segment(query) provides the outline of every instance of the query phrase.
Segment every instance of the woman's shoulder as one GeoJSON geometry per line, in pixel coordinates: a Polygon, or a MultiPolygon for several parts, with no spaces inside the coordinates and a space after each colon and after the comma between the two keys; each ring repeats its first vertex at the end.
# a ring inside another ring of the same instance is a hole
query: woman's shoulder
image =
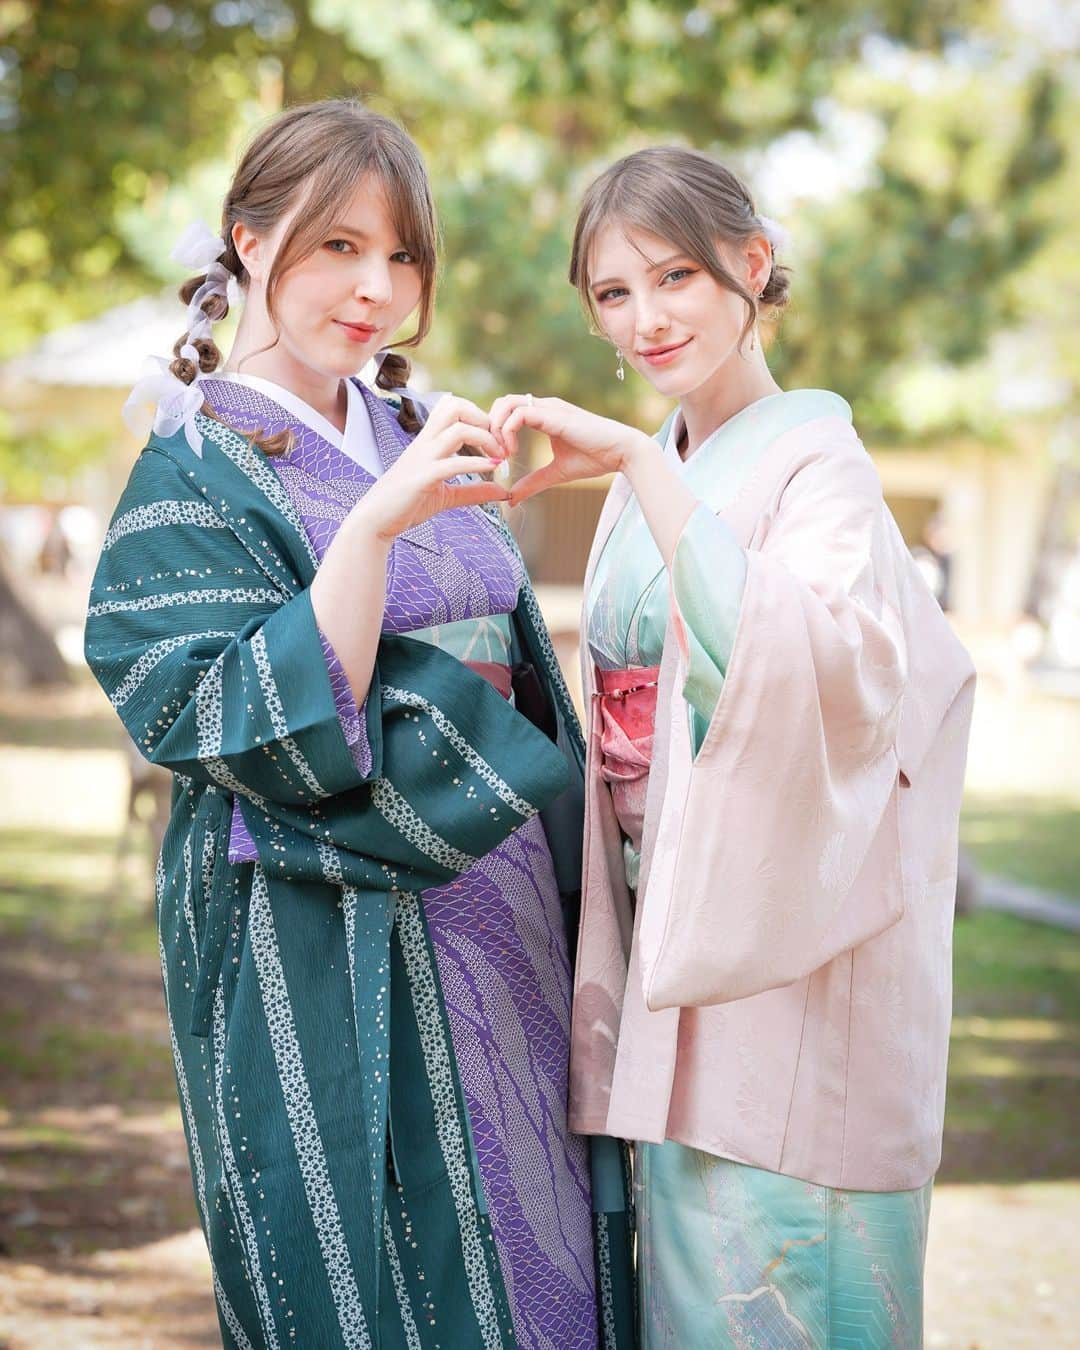
{"type": "Polygon", "coordinates": [[[236,465],[247,468],[249,476],[254,470],[247,462],[254,457],[262,461],[265,470],[265,458],[247,435],[219,419],[198,414],[191,429],[183,426],[170,435],[153,431],[132,465],[125,490],[125,496],[140,495],[150,498],[207,498],[212,486],[221,494],[232,495],[242,475],[228,474],[222,479],[218,461],[228,460],[236,465]]]}
{"type": "Polygon", "coordinates": [[[805,415],[797,419],[774,443],[774,482],[779,499],[786,502],[823,493],[862,501],[868,506],[880,506],[884,499],[879,473],[853,422],[851,408],[841,396],[824,390],[793,390],[805,415]]]}
{"type": "Polygon", "coordinates": [[[172,435],[164,435],[153,431],[132,464],[127,483],[127,490],[161,491],[159,490],[196,492],[193,482],[194,467],[185,468],[185,461],[193,459],[193,454],[182,429],[172,435]]]}
{"type": "Polygon", "coordinates": [[[872,466],[869,455],[855,426],[852,408],[842,396],[829,390],[817,389],[798,389],[785,392],[775,397],[776,406],[771,409],[776,444],[785,449],[798,461],[807,462],[825,460],[835,464],[846,462],[872,466]]]}
{"type": "Polygon", "coordinates": [[[850,423],[854,420],[851,406],[840,394],[828,389],[812,388],[783,390],[776,396],[777,402],[782,404],[794,414],[801,414],[807,417],[838,417],[850,423]]]}

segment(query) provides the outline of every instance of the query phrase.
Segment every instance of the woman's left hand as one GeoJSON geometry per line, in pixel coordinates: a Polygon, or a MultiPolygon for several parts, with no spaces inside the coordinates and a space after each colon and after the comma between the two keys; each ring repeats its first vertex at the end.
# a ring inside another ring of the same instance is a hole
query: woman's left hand
{"type": "Polygon", "coordinates": [[[495,400],[490,411],[490,428],[493,435],[502,442],[510,456],[516,455],[518,431],[524,426],[548,435],[554,457],[549,463],[525,475],[511,488],[510,505],[515,505],[552,486],[624,470],[630,454],[655,450],[655,444],[640,431],[613,420],[597,416],[558,398],[533,398],[528,395],[507,395],[495,400]]]}

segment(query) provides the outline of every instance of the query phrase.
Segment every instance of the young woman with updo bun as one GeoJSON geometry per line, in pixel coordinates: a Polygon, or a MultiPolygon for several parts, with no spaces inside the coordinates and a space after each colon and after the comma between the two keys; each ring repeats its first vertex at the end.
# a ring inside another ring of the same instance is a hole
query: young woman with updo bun
{"type": "Polygon", "coordinates": [[[626,1200],[619,1146],[570,1134],[567,1122],[571,931],[580,883],[582,740],[521,560],[497,512],[507,490],[492,480],[503,454],[480,407],[448,396],[429,409],[404,389],[408,363],[386,349],[418,345],[432,321],[438,229],[418,148],[396,124],[346,99],[290,109],[259,132],[242,158],[223,205],[221,236],[192,228],[173,255],[196,272],[180,292],[189,309],[173,360],[137,388],[132,403],[156,402],[155,424],[110,525],[92,590],[86,657],[143,754],[174,772],[173,812],[156,873],[161,960],[178,1087],[225,1345],[427,1349],[628,1347],[632,1334],[626,1200]],[[238,332],[223,366],[211,330],[227,309],[230,286],[243,300],[238,332]],[[355,377],[374,357],[387,400],[355,377]],[[415,332],[397,336],[415,310],[415,332]]]}
{"type": "Polygon", "coordinates": [[[554,484],[614,473],[586,574],[581,663],[588,710],[584,889],[572,1032],[571,1127],[634,1140],[642,1342],[647,1349],[921,1345],[923,1267],[932,1178],[940,1158],[950,1007],[950,949],[957,860],[957,824],[974,679],[972,666],[910,559],[843,398],[827,390],[781,390],[770,372],[758,330],[789,298],[781,231],[759,213],[740,179],[703,153],[658,147],[619,160],[587,190],[575,234],[570,274],[598,331],[618,350],[613,375],[629,366],[676,406],[656,437],[553,398],[510,395],[492,408],[492,429],[510,450],[524,426],[549,436],[554,458],[515,485],[515,502],[554,484]]]}

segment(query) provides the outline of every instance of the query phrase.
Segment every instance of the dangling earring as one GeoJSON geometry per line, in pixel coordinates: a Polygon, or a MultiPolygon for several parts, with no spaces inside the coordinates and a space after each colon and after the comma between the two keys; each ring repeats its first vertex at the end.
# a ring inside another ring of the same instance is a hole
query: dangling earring
{"type": "MultiPolygon", "coordinates": [[[[755,323],[751,335],[750,350],[752,351],[756,350],[756,329],[757,313],[755,309],[755,323]]],[[[760,303],[764,288],[763,290],[755,295],[755,300],[759,305],[760,303]]]]}
{"type": "Polygon", "coordinates": [[[625,380],[624,358],[621,349],[617,349],[617,359],[616,378],[621,382],[625,380]]]}

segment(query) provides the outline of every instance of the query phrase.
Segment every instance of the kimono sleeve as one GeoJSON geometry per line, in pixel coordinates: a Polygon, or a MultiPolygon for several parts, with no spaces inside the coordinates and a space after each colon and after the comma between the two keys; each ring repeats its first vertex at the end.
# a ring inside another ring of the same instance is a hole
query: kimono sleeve
{"type": "Polygon", "coordinates": [[[378,737],[368,727],[369,752],[362,758],[354,755],[338,710],[348,702],[334,686],[307,589],[292,596],[260,569],[227,521],[186,479],[174,461],[150,449],[138,460],[107,534],[92,588],[86,628],[86,659],[140,750],[150,761],[204,782],[214,782],[250,798],[300,805],[358,786],[378,765],[378,737]]]}
{"type": "Polygon", "coordinates": [[[731,656],[746,576],[746,557],[728,525],[702,504],[693,511],[679,538],[670,569],[672,627],[682,655],[686,673],[682,693],[690,708],[695,753],[699,749],[722,692],[725,673],[731,656]]]}
{"type": "Polygon", "coordinates": [[[806,457],[785,487],[759,550],[747,550],[745,581],[726,674],[706,735],[690,770],[677,844],[651,874],[641,923],[646,1001],[651,1008],[725,1002],[791,983],[896,923],[902,913],[901,886],[860,887],[855,884],[872,847],[897,855],[899,839],[885,828],[900,777],[896,741],[907,672],[901,621],[887,598],[897,594],[885,537],[887,517],[876,472],[850,427],[806,457]]]}

